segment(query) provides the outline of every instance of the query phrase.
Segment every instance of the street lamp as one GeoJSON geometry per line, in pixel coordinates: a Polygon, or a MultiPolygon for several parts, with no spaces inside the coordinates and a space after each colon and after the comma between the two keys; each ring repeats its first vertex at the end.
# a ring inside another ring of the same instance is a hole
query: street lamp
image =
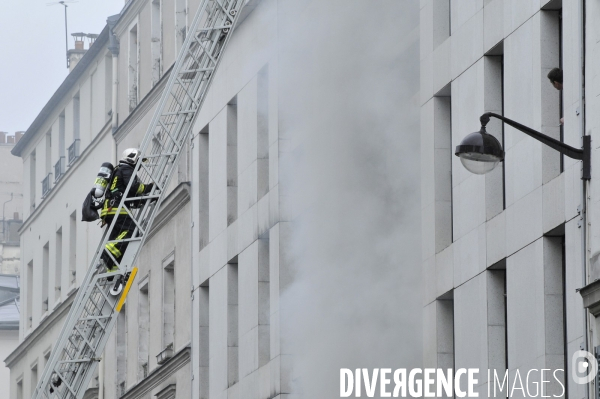
{"type": "Polygon", "coordinates": [[[570,158],[583,161],[583,167],[582,180],[591,180],[591,137],[587,135],[583,137],[583,149],[579,149],[572,147],[546,135],[498,114],[489,112],[484,114],[480,117],[481,125],[481,129],[466,136],[463,140],[456,148],[455,156],[459,156],[464,167],[471,172],[477,174],[484,174],[489,172],[495,168],[504,158],[504,152],[501,145],[497,139],[491,135],[487,133],[485,128],[491,117],[494,117],[515,128],[565,155],[570,158]]]}

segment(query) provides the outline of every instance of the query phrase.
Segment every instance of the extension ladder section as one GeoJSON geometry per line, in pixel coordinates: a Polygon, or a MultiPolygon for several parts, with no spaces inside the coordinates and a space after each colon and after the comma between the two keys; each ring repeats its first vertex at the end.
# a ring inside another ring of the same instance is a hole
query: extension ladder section
{"type": "Polygon", "coordinates": [[[128,192],[136,177],[143,184],[153,184],[152,190],[146,195],[134,197],[122,197],[116,211],[116,215],[126,212],[135,225],[133,235],[124,241],[130,242],[119,263],[110,252],[106,250],[106,245],[117,241],[108,240],[117,218],[106,228],[87,273],[74,300],[62,330],[37,386],[33,398],[48,398],[81,399],[89,385],[137,270],[133,266],[144,243],[168,186],[179,156],[189,137],[193,122],[203,103],[234,27],[246,0],[203,0],[190,26],[185,40],[172,70],[156,111],[140,147],[140,159],[146,160],[137,164],[126,191],[128,192]],[[110,256],[119,269],[116,273],[106,273],[100,261],[103,252],[110,256]],[[115,296],[109,293],[118,278],[127,283],[121,293],[115,296]],[[115,281],[107,280],[111,275],[115,281]]]}

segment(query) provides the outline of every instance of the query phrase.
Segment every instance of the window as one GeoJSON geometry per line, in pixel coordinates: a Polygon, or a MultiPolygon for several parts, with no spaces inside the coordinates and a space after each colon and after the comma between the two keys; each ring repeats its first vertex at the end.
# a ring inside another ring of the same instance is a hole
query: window
{"type": "Polygon", "coordinates": [[[38,378],[38,372],[37,363],[31,367],[30,387],[30,392],[32,397],[34,393],[37,386],[38,378]]]}
{"type": "Polygon", "coordinates": [[[436,331],[437,353],[437,368],[442,370],[455,369],[454,342],[454,307],[453,290],[439,297],[436,301],[436,331]]]}
{"type": "Polygon", "coordinates": [[[59,137],[58,144],[59,146],[58,151],[58,155],[59,157],[63,157],[65,153],[65,112],[63,111],[59,116],[59,137]]]}
{"type": "Polygon", "coordinates": [[[227,105],[227,224],[228,226],[236,220],[238,215],[238,153],[237,149],[238,133],[238,123],[237,100],[235,96],[227,105]]]}
{"type": "Polygon", "coordinates": [[[108,55],[104,58],[105,78],[105,110],[104,108],[105,115],[104,122],[108,121],[112,114],[112,102],[113,80],[112,59],[112,55],[108,55]]]}
{"type": "Polygon", "coordinates": [[[257,77],[257,167],[257,198],[259,199],[269,192],[269,118],[268,83],[268,68],[264,67],[259,73],[257,77]]]}
{"type": "Polygon", "coordinates": [[[175,287],[174,264],[174,254],[170,254],[163,262],[163,333],[162,346],[164,350],[169,347],[174,348],[175,307],[175,287]]]}
{"type": "Polygon", "coordinates": [[[54,281],[55,289],[55,297],[54,299],[56,304],[60,302],[61,295],[62,277],[62,227],[56,232],[55,241],[55,277],[54,281]]]}
{"type": "Polygon", "coordinates": [[[439,253],[453,242],[452,197],[452,150],[451,140],[452,136],[451,131],[451,110],[452,104],[451,99],[450,84],[449,84],[434,96],[433,101],[434,113],[433,136],[433,148],[435,204],[434,203],[435,215],[435,252],[439,253]]]}
{"type": "Polygon", "coordinates": [[[562,364],[565,372],[556,375],[561,379],[561,384],[568,384],[568,378],[564,378],[570,374],[568,366],[568,349],[567,328],[566,321],[567,319],[565,266],[566,262],[565,242],[564,227],[558,229],[557,235],[547,236],[543,236],[544,247],[544,251],[543,255],[544,259],[543,265],[544,269],[544,296],[546,328],[546,348],[553,347],[553,355],[555,355],[557,364],[562,364]],[[559,348],[558,354],[555,352],[559,348]]]}
{"type": "Polygon", "coordinates": [[[79,157],[79,152],[80,132],[81,128],[80,109],[80,94],[78,91],[73,98],[73,142],[69,145],[68,150],[68,157],[67,161],[69,166],[79,157]]]}
{"type": "Polygon", "coordinates": [[[49,307],[49,266],[50,268],[49,261],[50,257],[49,252],[49,241],[43,246],[43,261],[42,265],[43,271],[42,269],[43,274],[42,283],[42,313],[48,311],[49,307]]]}
{"type": "Polygon", "coordinates": [[[226,267],[227,275],[227,351],[228,388],[239,381],[238,344],[239,325],[238,314],[238,266],[236,257],[235,263],[228,263],[226,267]]]}
{"type": "Polygon", "coordinates": [[[52,140],[52,134],[50,129],[45,137],[45,171],[44,178],[42,181],[42,197],[44,197],[50,192],[51,186],[51,173],[52,163],[51,164],[52,157],[52,153],[51,155],[52,148],[51,144],[52,140]]]}
{"type": "Polygon", "coordinates": [[[437,48],[442,43],[451,35],[451,7],[450,0],[436,0],[432,2],[433,10],[433,49],[437,48]]]}
{"type": "Polygon", "coordinates": [[[176,52],[178,53],[182,46],[186,36],[187,28],[187,15],[186,0],[175,0],[175,4],[176,34],[176,52]]]}
{"type": "Polygon", "coordinates": [[[90,85],[89,100],[89,109],[87,113],[89,117],[88,134],[90,143],[94,136],[95,116],[96,112],[95,111],[96,104],[95,103],[95,89],[96,69],[91,73],[89,81],[90,85]]]}
{"type": "Polygon", "coordinates": [[[269,239],[258,239],[258,287],[258,366],[261,367],[270,361],[270,284],[269,239]]]}
{"type": "Polygon", "coordinates": [[[116,346],[116,388],[117,397],[121,396],[126,392],[127,382],[126,384],[127,370],[127,305],[124,305],[119,313],[117,317],[116,346]]]}
{"type": "MultiPolygon", "coordinates": [[[[501,381],[507,369],[508,359],[508,342],[506,316],[507,305],[506,278],[506,261],[502,260],[490,268],[487,272],[486,290],[487,292],[487,327],[489,359],[488,367],[491,371],[492,379],[494,370],[501,381]]],[[[502,391],[506,398],[508,384],[506,384],[506,390],[502,391]]],[[[503,396],[499,393],[495,397],[503,396]]]]}
{"type": "Polygon", "coordinates": [[[48,364],[49,359],[51,354],[51,347],[50,347],[43,353],[44,359],[44,366],[45,368],[48,364]]]}
{"type": "Polygon", "coordinates": [[[27,319],[26,323],[28,328],[32,327],[33,303],[33,283],[34,279],[33,268],[33,259],[27,264],[27,273],[26,277],[27,281],[27,311],[26,315],[27,319]]]}
{"type": "Polygon", "coordinates": [[[73,134],[74,140],[79,139],[80,137],[80,95],[78,91],[73,98],[73,134]]]}
{"type": "MultiPolygon", "coordinates": [[[[504,68],[503,41],[489,51],[484,58],[484,108],[485,112],[492,112],[503,115],[504,109],[504,97],[503,74],[504,68]]],[[[501,212],[506,208],[505,193],[505,175],[504,162],[502,162],[502,168],[496,168],[485,175],[486,209],[486,220],[490,220],[501,212]]],[[[504,149],[504,124],[497,119],[492,118],[487,126],[487,132],[495,137],[501,144],[504,149]]]]}
{"type": "Polygon", "coordinates": [[[194,142],[198,147],[198,175],[199,182],[198,187],[199,217],[198,225],[199,237],[199,250],[203,249],[209,242],[209,156],[209,124],[205,128],[200,131],[194,142]]]}
{"type": "Polygon", "coordinates": [[[138,103],[138,99],[139,91],[138,84],[139,77],[138,73],[139,63],[138,37],[137,32],[137,25],[134,25],[129,32],[129,49],[128,68],[129,72],[128,77],[128,82],[129,110],[130,112],[135,109],[138,103]]]}
{"type": "Polygon", "coordinates": [[[32,213],[35,209],[36,203],[36,188],[37,184],[36,171],[37,166],[36,159],[36,153],[34,150],[30,155],[29,159],[30,189],[30,210],[32,213]]]}
{"type": "MultiPolygon", "coordinates": [[[[562,10],[545,10],[540,12],[540,27],[542,39],[540,43],[541,61],[541,118],[542,132],[555,139],[563,141],[563,129],[559,121],[563,117],[562,108],[562,91],[556,90],[547,78],[547,74],[554,68],[561,67],[562,57],[562,31],[561,27],[562,15],[562,10]]],[[[558,176],[563,171],[563,155],[547,146],[542,146],[542,179],[544,184],[558,176]]]]}
{"type": "Polygon", "coordinates": [[[52,132],[53,131],[49,130],[46,135],[45,138],[45,173],[47,174],[51,173],[52,161],[52,132]]]}
{"type": "Polygon", "coordinates": [[[65,115],[64,110],[60,115],[58,120],[59,124],[58,149],[58,157],[57,161],[54,166],[54,177],[56,182],[60,179],[65,172],[65,115]]]}
{"type": "Polygon", "coordinates": [[[70,283],[73,287],[76,281],[76,263],[77,241],[77,233],[76,210],[70,216],[70,231],[69,254],[69,261],[70,283]]]}
{"type": "Polygon", "coordinates": [[[162,75],[162,41],[161,0],[151,0],[151,49],[152,65],[151,63],[152,71],[152,86],[154,86],[159,80],[162,75]]]}
{"type": "Polygon", "coordinates": [[[21,379],[17,381],[16,395],[17,399],[23,399],[23,382],[22,377],[21,379]]]}
{"type": "Polygon", "coordinates": [[[140,283],[139,293],[138,310],[138,327],[139,331],[138,350],[138,381],[140,381],[148,376],[149,355],[148,349],[149,341],[149,311],[148,276],[140,283]]]}
{"type": "MultiPolygon", "coordinates": [[[[205,280],[207,281],[199,287],[197,291],[198,295],[199,317],[199,343],[198,347],[199,353],[199,371],[200,375],[194,377],[199,377],[199,381],[209,381],[209,313],[210,305],[209,280],[205,280]]],[[[209,385],[200,383],[199,392],[201,398],[209,398],[209,385]]]]}

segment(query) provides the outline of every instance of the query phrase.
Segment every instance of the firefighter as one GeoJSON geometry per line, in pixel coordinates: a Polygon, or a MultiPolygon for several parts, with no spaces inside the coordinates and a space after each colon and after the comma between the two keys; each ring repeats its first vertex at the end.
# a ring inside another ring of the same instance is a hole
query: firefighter
{"type": "MultiPolygon", "coordinates": [[[[109,236],[109,241],[117,241],[127,239],[131,237],[135,228],[135,224],[132,218],[128,215],[126,208],[122,208],[119,215],[116,214],[117,209],[124,192],[128,185],[132,176],[135,166],[139,160],[140,154],[138,148],[129,148],[123,152],[122,157],[114,171],[108,184],[108,189],[100,215],[102,221],[102,225],[110,225],[116,215],[117,218],[114,227],[109,236]]],[[[127,241],[125,242],[110,242],[106,244],[105,250],[102,254],[102,260],[108,272],[114,272],[119,269],[107,253],[108,251],[112,255],[117,262],[120,262],[128,245],[127,241]]],[[[147,194],[152,190],[153,184],[144,184],[136,177],[131,187],[127,197],[138,197],[147,194]]],[[[126,203],[128,208],[135,208],[137,204],[134,201],[126,203]]]]}

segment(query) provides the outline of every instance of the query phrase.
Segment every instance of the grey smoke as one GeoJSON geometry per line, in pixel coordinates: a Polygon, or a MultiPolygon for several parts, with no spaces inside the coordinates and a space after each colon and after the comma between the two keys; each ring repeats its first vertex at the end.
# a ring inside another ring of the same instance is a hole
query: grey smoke
{"type": "Polygon", "coordinates": [[[285,210],[291,212],[290,247],[282,251],[292,267],[282,273],[281,321],[282,353],[292,357],[292,391],[306,398],[339,398],[339,368],[412,368],[421,365],[421,309],[420,256],[419,115],[418,96],[419,78],[419,1],[381,0],[297,0],[278,3],[280,25],[279,88],[281,172],[280,187],[285,210]]]}

